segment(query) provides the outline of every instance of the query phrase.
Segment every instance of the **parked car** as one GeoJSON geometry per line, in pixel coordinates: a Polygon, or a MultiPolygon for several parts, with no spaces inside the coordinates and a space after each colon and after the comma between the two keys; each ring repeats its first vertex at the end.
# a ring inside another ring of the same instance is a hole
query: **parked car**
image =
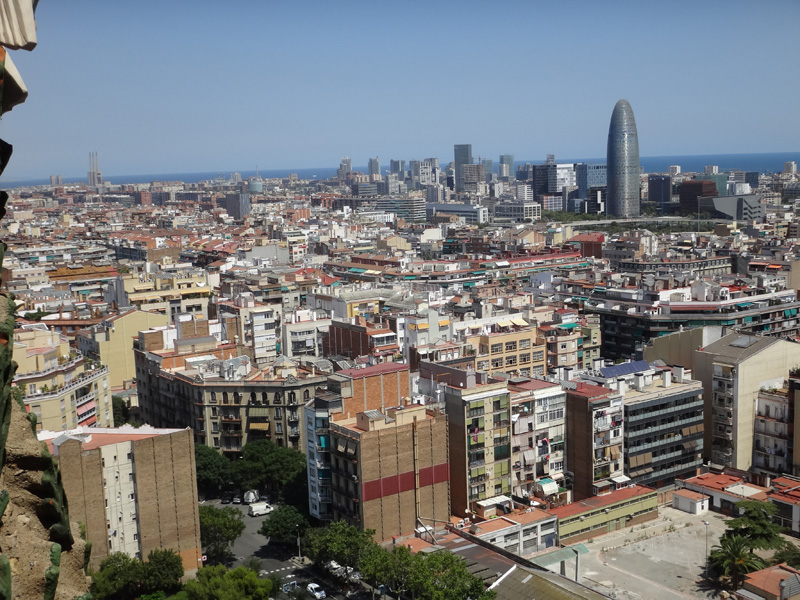
{"type": "Polygon", "coordinates": [[[242,504],[242,501],[241,497],[237,496],[236,496],[232,499],[232,503],[235,504],[242,504]]]}
{"type": "Polygon", "coordinates": [[[233,498],[233,496],[228,494],[222,496],[221,500],[221,504],[230,504],[233,498]]]}
{"type": "Polygon", "coordinates": [[[322,599],[326,598],[326,592],[322,589],[320,585],[316,583],[309,583],[307,586],[307,592],[311,594],[313,598],[318,599],[322,599]]]}

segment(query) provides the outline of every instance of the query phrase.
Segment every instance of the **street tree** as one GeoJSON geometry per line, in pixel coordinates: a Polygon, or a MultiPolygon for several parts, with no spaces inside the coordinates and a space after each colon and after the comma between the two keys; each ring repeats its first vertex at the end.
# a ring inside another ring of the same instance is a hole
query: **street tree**
{"type": "Polygon", "coordinates": [[[349,525],[343,520],[333,522],[314,537],[312,542],[317,561],[322,562],[334,560],[349,570],[355,569],[358,565],[361,554],[369,545],[374,543],[373,538],[375,531],[370,529],[362,531],[356,527],[349,525]]]}
{"type": "Polygon", "coordinates": [[[111,554],[101,562],[99,570],[92,574],[92,580],[91,590],[93,597],[98,600],[109,599],[129,600],[138,597],[142,578],[142,562],[138,559],[121,552],[116,552],[111,554]]]}
{"type": "Polygon", "coordinates": [[[497,593],[487,590],[482,579],[470,573],[463,558],[448,551],[439,551],[427,555],[424,560],[425,569],[430,573],[431,581],[419,596],[425,600],[462,600],[466,598],[473,600],[492,600],[497,593]]]}
{"type": "Polygon", "coordinates": [[[200,444],[195,444],[195,451],[196,473],[198,489],[208,497],[215,497],[223,485],[229,481],[231,476],[231,461],[216,450],[210,447],[200,444]]]}
{"type": "Polygon", "coordinates": [[[773,560],[776,564],[787,563],[791,568],[800,569],[800,547],[790,542],[786,542],[773,556],[773,560]]]}
{"type": "Polygon", "coordinates": [[[231,546],[245,529],[243,513],[236,508],[232,507],[217,508],[212,506],[200,506],[199,511],[201,542],[209,561],[213,563],[223,562],[231,555],[231,546]]]}
{"type": "Polygon", "coordinates": [[[742,535],[734,534],[724,536],[720,539],[720,543],[712,548],[709,557],[709,563],[720,575],[729,578],[732,589],[739,589],[746,574],[764,568],[764,561],[757,555],[752,552],[753,548],[748,538],[742,535]]]}
{"type": "Polygon", "coordinates": [[[260,533],[272,541],[283,544],[289,544],[297,540],[298,535],[303,536],[309,526],[308,522],[304,516],[294,507],[290,505],[282,505],[271,512],[263,522],[262,526],[259,530],[260,533]]]}
{"type": "Polygon", "coordinates": [[[157,549],[151,551],[142,566],[142,592],[147,593],[155,593],[159,591],[170,593],[178,591],[181,586],[181,579],[185,573],[180,556],[174,551],[170,549],[157,549]]]}
{"type": "Polygon", "coordinates": [[[304,455],[295,449],[277,446],[269,440],[258,440],[248,443],[243,447],[242,456],[234,465],[233,478],[242,489],[251,489],[268,490],[282,499],[287,495],[289,485],[297,482],[306,469],[306,459],[304,455]]]}
{"type": "Polygon", "coordinates": [[[373,588],[373,599],[375,595],[375,589],[380,585],[390,583],[393,564],[392,554],[378,544],[373,542],[362,550],[358,563],[358,567],[363,577],[373,588]]]}
{"type": "Polygon", "coordinates": [[[770,502],[764,502],[756,500],[745,500],[735,503],[739,515],[727,522],[727,530],[723,537],[742,536],[747,539],[751,549],[780,549],[784,542],[781,534],[785,529],[773,520],[778,511],[777,506],[770,502]]]}
{"type": "Polygon", "coordinates": [[[240,567],[230,570],[222,565],[204,567],[198,570],[196,579],[188,581],[184,586],[184,592],[188,600],[268,600],[273,589],[273,582],[269,579],[259,579],[256,573],[248,568],[240,567]]]}

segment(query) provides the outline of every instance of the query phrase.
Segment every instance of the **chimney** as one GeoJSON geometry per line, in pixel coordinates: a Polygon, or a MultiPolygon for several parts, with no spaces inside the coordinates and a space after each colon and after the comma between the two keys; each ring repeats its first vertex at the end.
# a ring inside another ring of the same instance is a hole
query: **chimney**
{"type": "Polygon", "coordinates": [[[624,397],[626,390],[627,392],[627,387],[626,382],[624,378],[620,377],[621,378],[617,378],[618,390],[619,393],[624,397]]]}
{"type": "Polygon", "coordinates": [[[677,366],[673,366],[673,371],[675,378],[676,382],[683,383],[684,381],[684,368],[685,367],[676,365],[677,366]]]}
{"type": "Polygon", "coordinates": [[[671,371],[665,369],[661,371],[662,381],[663,387],[666,388],[670,386],[672,381],[671,371]]]}
{"type": "Polygon", "coordinates": [[[573,368],[571,367],[564,367],[563,372],[563,379],[567,381],[571,381],[572,379],[572,374],[573,368]]]}
{"type": "Polygon", "coordinates": [[[643,392],[645,387],[645,377],[643,373],[634,373],[634,386],[637,391],[643,392]]]}

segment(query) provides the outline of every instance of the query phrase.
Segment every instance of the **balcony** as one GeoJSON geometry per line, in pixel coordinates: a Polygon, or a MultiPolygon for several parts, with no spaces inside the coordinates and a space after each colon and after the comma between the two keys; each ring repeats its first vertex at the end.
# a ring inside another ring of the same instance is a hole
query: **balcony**
{"type": "Polygon", "coordinates": [[[65,393],[91,383],[97,379],[102,375],[108,373],[108,367],[104,367],[85,372],[82,377],[76,378],[55,390],[44,393],[40,392],[33,394],[26,395],[25,398],[26,403],[59,397],[65,393]]]}
{"type": "Polygon", "coordinates": [[[78,352],[78,356],[64,363],[39,371],[33,371],[25,373],[16,373],[14,376],[14,381],[17,382],[43,377],[61,371],[69,370],[78,365],[84,361],[84,356],[78,352]]]}

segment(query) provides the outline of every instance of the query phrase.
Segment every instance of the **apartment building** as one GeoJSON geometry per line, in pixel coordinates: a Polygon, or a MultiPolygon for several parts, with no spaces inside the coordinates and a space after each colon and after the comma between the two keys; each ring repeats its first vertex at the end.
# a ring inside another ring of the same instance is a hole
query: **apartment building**
{"type": "Polygon", "coordinates": [[[480,331],[474,335],[466,334],[466,338],[476,352],[476,369],[492,374],[500,372],[511,376],[533,377],[545,375],[547,370],[545,339],[540,330],[530,326],[522,317],[508,316],[507,318],[480,326],[480,331]]]}
{"type": "Polygon", "coordinates": [[[51,331],[43,324],[35,324],[14,330],[13,347],[13,359],[18,365],[12,385],[21,390],[23,399],[28,411],[37,416],[37,430],[47,429],[59,431],[81,426],[114,427],[108,367],[85,358],[81,353],[71,349],[67,339],[59,334],[51,331]]]}
{"type": "Polygon", "coordinates": [[[323,311],[302,310],[298,309],[286,314],[281,326],[281,352],[289,358],[305,356],[322,356],[323,337],[328,331],[332,321],[324,315],[323,311]]]}
{"type": "Polygon", "coordinates": [[[758,398],[761,388],[781,388],[786,374],[800,364],[800,345],[776,338],[756,336],[733,333],[695,351],[694,369],[695,377],[703,383],[705,424],[704,449],[705,457],[715,464],[748,471],[753,465],[754,443],[758,398]]]}
{"type": "Polygon", "coordinates": [[[333,517],[365,529],[375,529],[375,541],[388,540],[394,536],[411,534],[420,527],[432,527],[448,521],[450,513],[447,417],[420,405],[401,405],[383,410],[368,410],[350,418],[330,424],[333,517]]]}
{"type": "Polygon", "coordinates": [[[567,447],[567,462],[569,470],[573,473],[573,501],[578,501],[600,494],[608,493],[627,484],[629,479],[624,472],[623,450],[624,428],[623,395],[608,388],[583,382],[563,382],[566,391],[567,447]]]}
{"type": "Polygon", "coordinates": [[[566,395],[560,384],[535,379],[529,380],[513,379],[508,382],[511,404],[512,434],[512,493],[519,497],[537,497],[557,502],[567,500],[567,496],[558,497],[564,482],[564,472],[569,466],[565,465],[566,453],[566,417],[565,413],[566,395]]]}
{"type": "Polygon", "coordinates": [[[261,367],[277,358],[279,346],[278,331],[280,319],[279,308],[272,304],[264,304],[256,301],[252,293],[246,292],[236,295],[233,300],[220,300],[215,303],[216,314],[223,327],[223,334],[227,340],[235,340],[251,358],[257,367],[261,367]]]}
{"type": "Polygon", "coordinates": [[[109,281],[104,294],[104,299],[118,307],[133,307],[143,311],[163,313],[172,319],[179,313],[186,313],[209,318],[208,308],[211,292],[206,273],[203,269],[186,269],[181,271],[150,274],[146,273],[120,275],[109,281]]]}
{"type": "Polygon", "coordinates": [[[305,402],[306,452],[308,462],[309,502],[309,512],[313,517],[325,521],[333,520],[333,504],[330,423],[354,418],[361,412],[378,411],[385,415],[388,408],[405,405],[409,396],[409,378],[408,365],[397,363],[383,363],[360,369],[348,369],[327,376],[327,389],[318,388],[315,396],[309,401],[305,402]]]}
{"type": "Polygon", "coordinates": [[[147,425],[136,428],[127,425],[116,429],[80,427],[63,431],[40,431],[39,439],[46,442],[58,461],[72,519],[85,525],[87,541],[93,542],[89,566],[97,570],[101,562],[114,552],[122,552],[130,556],[145,559],[151,550],[172,549],[180,556],[186,573],[190,574],[202,565],[202,559],[193,437],[191,430],[153,428],[147,425]]]}
{"type": "Polygon", "coordinates": [[[132,309],[110,317],[93,326],[78,332],[76,339],[78,350],[86,357],[106,365],[109,372],[109,383],[112,389],[121,389],[125,383],[136,378],[133,348],[133,339],[138,336],[139,331],[169,324],[169,317],[163,314],[132,309]]]}
{"type": "Polygon", "coordinates": [[[401,356],[397,333],[386,324],[368,321],[363,317],[353,317],[351,321],[339,321],[334,319],[331,323],[323,345],[325,355],[339,355],[354,359],[360,356],[368,356],[371,365],[394,360],[401,356]]]}
{"type": "Polygon", "coordinates": [[[445,387],[443,400],[449,424],[449,461],[451,472],[451,513],[460,516],[467,511],[478,511],[478,502],[511,493],[511,418],[510,395],[504,381],[493,380],[482,373],[471,370],[456,370],[445,387]]]}
{"type": "Polygon", "coordinates": [[[800,372],[793,370],[784,385],[760,390],[758,394],[754,427],[753,459],[752,472],[773,478],[786,474],[797,476],[800,463],[800,450],[794,443],[795,420],[797,413],[798,392],[800,394],[800,372]]]}

